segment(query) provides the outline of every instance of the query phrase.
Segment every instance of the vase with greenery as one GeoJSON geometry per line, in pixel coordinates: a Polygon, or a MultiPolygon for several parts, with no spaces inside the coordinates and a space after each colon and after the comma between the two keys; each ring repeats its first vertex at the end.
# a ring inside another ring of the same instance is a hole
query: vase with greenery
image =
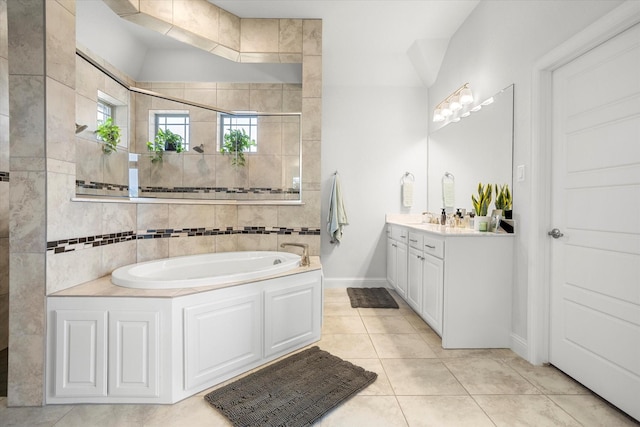
{"type": "Polygon", "coordinates": [[[180,153],[184,151],[183,139],[181,135],[173,133],[169,130],[164,130],[159,127],[153,142],[149,141],[147,143],[147,147],[149,151],[153,152],[152,163],[162,162],[164,151],[173,151],[180,153]]]}
{"type": "Polygon", "coordinates": [[[497,184],[494,186],[496,196],[495,203],[496,209],[501,210],[507,219],[511,219],[512,215],[512,195],[509,188],[508,184],[504,184],[499,188],[497,184]]]}
{"type": "Polygon", "coordinates": [[[246,161],[244,154],[244,152],[249,150],[251,147],[256,145],[255,141],[250,139],[249,135],[242,129],[232,129],[224,135],[224,139],[220,149],[220,152],[225,155],[232,155],[231,163],[235,166],[244,166],[246,161]]]}
{"type": "Polygon", "coordinates": [[[110,155],[113,152],[117,151],[117,146],[120,141],[120,128],[113,123],[113,119],[109,117],[96,128],[96,133],[103,143],[102,149],[104,154],[110,155]]]}
{"type": "Polygon", "coordinates": [[[492,190],[493,186],[490,184],[483,185],[479,182],[477,190],[477,197],[474,195],[471,196],[473,206],[476,216],[474,220],[474,229],[481,231],[487,231],[488,227],[488,218],[487,216],[488,208],[492,201],[492,190]]]}

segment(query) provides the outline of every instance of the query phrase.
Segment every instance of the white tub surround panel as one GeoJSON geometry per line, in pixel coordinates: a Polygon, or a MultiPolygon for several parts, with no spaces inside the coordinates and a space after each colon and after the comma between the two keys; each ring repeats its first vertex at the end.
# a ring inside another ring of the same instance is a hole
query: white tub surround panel
{"type": "Polygon", "coordinates": [[[226,287],[213,286],[187,289],[128,289],[111,284],[109,276],[57,293],[47,298],[47,320],[51,326],[48,330],[46,404],[104,403],[174,403],[321,339],[322,316],[322,272],[318,257],[312,257],[311,267],[298,267],[290,272],[251,282],[231,283],[226,287]]]}
{"type": "Polygon", "coordinates": [[[453,228],[430,224],[422,224],[419,215],[387,215],[387,249],[388,280],[401,297],[442,337],[442,348],[506,348],[510,347],[511,295],[513,276],[513,234],[480,232],[469,229],[453,228]]]}

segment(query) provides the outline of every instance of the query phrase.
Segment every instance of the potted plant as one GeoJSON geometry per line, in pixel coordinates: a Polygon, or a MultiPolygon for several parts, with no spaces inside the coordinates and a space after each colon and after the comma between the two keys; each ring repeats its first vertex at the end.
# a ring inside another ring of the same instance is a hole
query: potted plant
{"type": "Polygon", "coordinates": [[[117,151],[117,146],[120,141],[120,130],[119,126],[115,125],[112,118],[108,117],[107,119],[98,126],[95,132],[98,136],[103,142],[103,148],[102,146],[103,153],[108,155],[113,152],[117,151]]]}
{"type": "Polygon", "coordinates": [[[164,130],[159,127],[153,142],[149,141],[147,143],[147,149],[155,154],[152,158],[152,163],[156,163],[162,161],[164,151],[173,151],[180,153],[184,151],[183,137],[168,130],[164,130]]]}
{"type": "Polygon", "coordinates": [[[499,188],[496,183],[495,187],[496,197],[495,203],[496,209],[502,210],[503,213],[506,219],[512,219],[512,195],[509,189],[508,184],[505,184],[499,188]]]}
{"type": "Polygon", "coordinates": [[[475,213],[474,230],[488,231],[489,217],[487,216],[488,208],[492,201],[492,185],[490,184],[483,185],[479,182],[477,190],[477,197],[473,195],[471,197],[473,206],[475,213]]]}
{"type": "Polygon", "coordinates": [[[227,133],[225,134],[223,144],[221,145],[220,152],[225,155],[233,155],[231,162],[233,166],[245,166],[245,159],[244,152],[256,145],[254,140],[251,140],[248,134],[242,129],[232,129],[227,133]]]}

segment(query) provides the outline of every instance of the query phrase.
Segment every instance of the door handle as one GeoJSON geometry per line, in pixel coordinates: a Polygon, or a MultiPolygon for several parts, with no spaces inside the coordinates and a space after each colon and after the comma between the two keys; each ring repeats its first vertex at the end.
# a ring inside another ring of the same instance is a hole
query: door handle
{"type": "Polygon", "coordinates": [[[565,235],[559,230],[560,229],[555,228],[548,232],[548,235],[554,238],[555,239],[557,239],[565,235]]]}

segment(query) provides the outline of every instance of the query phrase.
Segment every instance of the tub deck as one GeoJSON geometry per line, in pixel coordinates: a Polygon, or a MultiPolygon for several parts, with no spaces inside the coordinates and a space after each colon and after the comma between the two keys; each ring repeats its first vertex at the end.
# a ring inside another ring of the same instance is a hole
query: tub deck
{"type": "Polygon", "coordinates": [[[88,296],[129,297],[168,298],[172,298],[185,296],[222,288],[230,287],[298,274],[315,270],[321,270],[320,256],[310,256],[310,266],[304,267],[298,267],[286,272],[261,278],[235,282],[231,282],[218,285],[197,287],[198,288],[158,289],[136,289],[123,287],[115,285],[111,282],[111,275],[107,275],[97,279],[48,295],[49,296],[67,296],[71,297],[88,296]]]}

